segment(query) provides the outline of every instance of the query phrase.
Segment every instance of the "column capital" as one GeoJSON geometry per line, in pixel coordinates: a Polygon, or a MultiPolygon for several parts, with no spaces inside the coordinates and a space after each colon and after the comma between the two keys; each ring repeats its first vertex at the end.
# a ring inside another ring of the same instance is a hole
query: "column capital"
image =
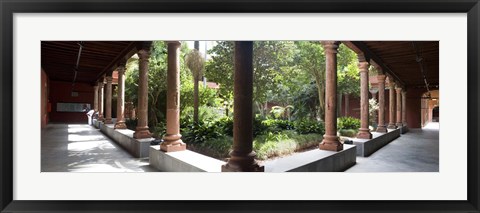
{"type": "Polygon", "coordinates": [[[398,94],[399,93],[404,89],[401,87],[400,87],[397,85],[395,88],[398,94]]]}
{"type": "Polygon", "coordinates": [[[340,42],[338,41],[321,41],[321,43],[324,47],[326,53],[335,53],[339,52],[337,50],[339,46],[340,42]]]}
{"type": "Polygon", "coordinates": [[[164,41],[168,44],[166,45],[180,46],[181,46],[181,42],[179,41],[164,41]]]}
{"type": "Polygon", "coordinates": [[[107,85],[108,83],[111,84],[112,83],[113,77],[111,76],[107,76],[106,79],[107,85]]]}
{"type": "Polygon", "coordinates": [[[93,86],[94,88],[94,90],[98,90],[99,87],[98,84],[93,86]]]}
{"type": "Polygon", "coordinates": [[[99,88],[103,88],[104,86],[104,82],[102,81],[100,81],[97,83],[99,88]]]}
{"type": "Polygon", "coordinates": [[[365,61],[359,61],[358,65],[359,69],[359,72],[367,72],[368,74],[369,68],[369,64],[370,66],[369,62],[365,61]]]}
{"type": "Polygon", "coordinates": [[[401,92],[404,97],[406,94],[406,90],[402,90],[402,92],[401,92]]]}
{"type": "Polygon", "coordinates": [[[377,80],[380,82],[384,82],[386,78],[386,75],[380,74],[377,75],[377,80]]]}

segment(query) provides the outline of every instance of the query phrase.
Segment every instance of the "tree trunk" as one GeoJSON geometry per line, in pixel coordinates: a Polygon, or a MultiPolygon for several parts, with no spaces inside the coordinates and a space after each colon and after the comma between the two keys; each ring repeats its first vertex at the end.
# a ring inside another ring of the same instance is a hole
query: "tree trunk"
{"type": "Polygon", "coordinates": [[[318,93],[319,101],[318,115],[317,116],[322,120],[324,120],[325,104],[325,89],[322,83],[321,77],[317,74],[316,76],[315,74],[316,80],[316,84],[318,93]]]}
{"type": "Polygon", "coordinates": [[[195,79],[194,82],[194,115],[193,117],[194,123],[198,123],[199,118],[198,118],[199,100],[199,88],[198,79],[195,79]]]}

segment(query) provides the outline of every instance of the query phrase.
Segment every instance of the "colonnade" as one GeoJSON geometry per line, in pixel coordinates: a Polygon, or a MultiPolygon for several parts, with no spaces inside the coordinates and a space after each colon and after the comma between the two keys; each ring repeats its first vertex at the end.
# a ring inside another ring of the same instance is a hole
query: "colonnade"
{"type": "MultiPolygon", "coordinates": [[[[255,155],[253,148],[253,118],[252,113],[253,91],[253,41],[236,41],[234,54],[234,104],[233,149],[230,153],[231,157],[226,164],[222,167],[222,171],[264,171],[263,167],[258,165],[254,159],[255,155]]],[[[168,41],[167,100],[167,116],[166,133],[163,142],[160,147],[162,151],[166,152],[186,150],[186,145],[181,141],[179,108],[180,104],[180,60],[179,56],[181,43],[177,41],[168,41]]],[[[337,135],[337,56],[338,48],[341,42],[337,41],[322,41],[325,53],[326,62],[325,103],[325,133],[319,146],[321,150],[340,151],[344,149],[337,135]]],[[[378,99],[379,103],[377,132],[384,133],[388,130],[406,125],[406,91],[395,83],[392,77],[388,77],[381,70],[377,76],[379,95],[378,99]],[[386,80],[389,87],[389,120],[388,127],[385,121],[385,94],[386,80]]],[[[141,42],[138,48],[139,63],[138,100],[138,123],[133,137],[138,139],[151,137],[148,126],[148,70],[151,42],[141,42]]],[[[357,53],[359,62],[360,88],[361,124],[357,138],[371,139],[372,135],[369,128],[369,73],[370,62],[362,53],[357,53]]],[[[111,75],[99,81],[95,88],[94,108],[99,114],[99,120],[108,123],[112,120],[111,116],[112,82],[111,75]],[[105,83],[106,85],[106,97],[105,116],[103,103],[105,83]]],[[[117,120],[114,129],[126,129],[124,114],[125,68],[125,61],[118,66],[117,120]]]]}

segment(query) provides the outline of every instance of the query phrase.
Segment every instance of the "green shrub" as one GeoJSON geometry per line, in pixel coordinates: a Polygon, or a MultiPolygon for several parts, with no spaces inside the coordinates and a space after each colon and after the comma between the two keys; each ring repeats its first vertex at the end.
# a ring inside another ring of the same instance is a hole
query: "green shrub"
{"type": "Polygon", "coordinates": [[[273,119],[267,119],[262,121],[263,125],[264,125],[267,127],[267,131],[270,132],[278,132],[284,130],[290,130],[294,129],[294,125],[293,122],[287,120],[273,119]]]}
{"type": "Polygon", "coordinates": [[[216,130],[215,126],[211,125],[209,125],[209,123],[198,122],[200,123],[194,124],[188,125],[188,126],[182,129],[182,138],[184,142],[189,143],[203,143],[209,140],[211,140],[220,137],[222,134],[216,130]]]}
{"type": "Polygon", "coordinates": [[[360,128],[360,120],[356,118],[350,117],[341,117],[337,119],[337,129],[341,130],[342,129],[356,129],[360,128]]]}
{"type": "Polygon", "coordinates": [[[125,123],[128,129],[133,130],[134,130],[135,132],[138,121],[138,119],[136,118],[134,119],[127,119],[126,118],[125,123]]]}
{"type": "Polygon", "coordinates": [[[222,117],[213,124],[212,124],[216,130],[217,131],[218,131],[225,135],[232,136],[233,136],[233,118],[231,117],[222,117]]]}
{"type": "Polygon", "coordinates": [[[153,129],[153,136],[156,138],[162,138],[166,133],[166,123],[162,122],[159,122],[153,129]]]}
{"type": "Polygon", "coordinates": [[[270,133],[263,135],[259,135],[254,139],[253,148],[257,155],[256,156],[257,159],[264,160],[271,157],[280,156],[288,154],[308,148],[313,146],[317,146],[322,139],[322,135],[312,133],[308,134],[304,134],[300,135],[294,131],[290,130],[287,130],[276,133],[270,133]]]}
{"type": "Polygon", "coordinates": [[[264,134],[267,132],[268,128],[269,127],[262,123],[263,119],[260,115],[257,114],[254,119],[253,122],[253,136],[255,137],[259,135],[264,134]]]}
{"type": "Polygon", "coordinates": [[[324,123],[319,121],[307,119],[302,119],[304,120],[299,120],[294,123],[294,127],[296,131],[300,134],[316,133],[319,134],[323,135],[325,131],[324,124],[324,123]]]}
{"type": "Polygon", "coordinates": [[[341,136],[352,137],[356,137],[356,135],[358,131],[357,129],[341,129],[340,128],[339,133],[341,136]]]}

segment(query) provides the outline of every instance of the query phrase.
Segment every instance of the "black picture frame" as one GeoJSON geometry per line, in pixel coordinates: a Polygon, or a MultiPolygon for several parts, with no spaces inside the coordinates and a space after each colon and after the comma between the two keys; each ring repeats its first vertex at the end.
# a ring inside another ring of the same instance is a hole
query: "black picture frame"
{"type": "Polygon", "coordinates": [[[479,90],[479,47],[480,5],[478,0],[413,0],[409,1],[387,0],[382,1],[372,0],[303,0],[299,1],[291,0],[235,0],[231,1],[211,0],[163,0],[157,1],[145,0],[141,1],[129,0],[74,1],[60,0],[0,0],[1,14],[1,49],[0,66],[1,91],[0,120],[0,165],[0,208],[1,212],[188,212],[192,211],[205,212],[315,212],[319,211],[330,212],[480,212],[479,203],[479,130],[478,126],[479,116],[478,112],[479,90]],[[240,13],[251,12],[294,12],[303,13],[307,12],[320,13],[326,12],[373,13],[467,13],[468,25],[468,122],[468,166],[468,193],[466,201],[19,201],[13,200],[13,128],[13,81],[13,13],[82,13],[84,12],[93,13],[112,13],[127,12],[150,13],[158,12],[167,13],[176,12],[180,13],[191,12],[236,12],[240,13]]]}

